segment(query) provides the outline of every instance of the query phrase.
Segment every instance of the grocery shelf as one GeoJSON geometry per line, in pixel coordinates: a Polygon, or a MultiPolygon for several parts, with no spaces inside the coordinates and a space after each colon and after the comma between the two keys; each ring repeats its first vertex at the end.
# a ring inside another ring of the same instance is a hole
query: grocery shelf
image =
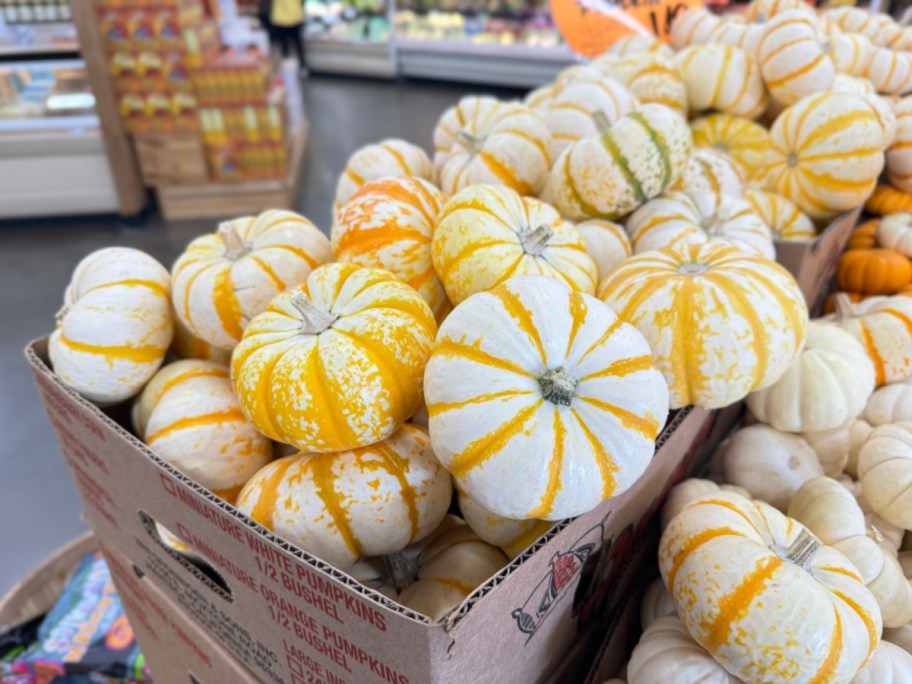
{"type": "Polygon", "coordinates": [[[424,40],[397,38],[394,42],[401,74],[410,77],[460,82],[521,87],[535,87],[552,80],[561,70],[577,61],[576,57],[567,47],[551,48],[542,48],[519,45],[477,44],[466,41],[424,40]]]}
{"type": "Polygon", "coordinates": [[[0,60],[7,61],[14,59],[28,59],[36,56],[75,57],[79,56],[80,48],[74,24],[68,22],[49,22],[45,23],[17,24],[3,26],[0,32],[0,60]]]}
{"type": "Polygon", "coordinates": [[[384,42],[341,40],[311,37],[306,44],[306,55],[309,69],[315,72],[365,76],[380,78],[396,78],[397,72],[395,50],[391,42],[384,42]]]}

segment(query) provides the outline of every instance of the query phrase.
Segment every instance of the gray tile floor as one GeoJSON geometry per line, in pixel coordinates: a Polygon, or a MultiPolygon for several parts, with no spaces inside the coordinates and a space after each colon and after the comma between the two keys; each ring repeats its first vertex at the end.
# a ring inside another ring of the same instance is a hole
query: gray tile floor
{"type": "MultiPolygon", "coordinates": [[[[27,341],[50,331],[73,267],[85,254],[107,245],[137,246],[169,266],[190,239],[214,227],[212,221],[165,222],[156,214],[140,226],[125,225],[115,217],[102,217],[0,222],[0,596],[44,557],[86,528],[80,518],[82,508],[24,362],[22,350],[27,341]]],[[[328,232],[336,180],[348,156],[358,147],[385,137],[402,137],[430,149],[434,124],[441,112],[465,92],[487,92],[507,97],[515,93],[433,83],[367,81],[343,78],[314,77],[304,83],[305,106],[311,125],[302,183],[296,208],[328,232]]]]}

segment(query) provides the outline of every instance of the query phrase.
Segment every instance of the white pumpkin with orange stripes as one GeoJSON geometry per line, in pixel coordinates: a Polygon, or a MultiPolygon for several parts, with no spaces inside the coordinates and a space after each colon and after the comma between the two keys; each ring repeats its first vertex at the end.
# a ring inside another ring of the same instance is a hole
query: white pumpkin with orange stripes
{"type": "Polygon", "coordinates": [[[745,251],[772,259],[776,256],[769,228],[746,200],[726,195],[689,190],[681,192],[670,192],[643,205],[627,219],[626,227],[631,239],[634,253],[639,254],[646,251],[687,244],[730,243],[745,251]]]}
{"type": "Polygon", "coordinates": [[[304,281],[313,269],[332,258],[331,244],[318,228],[306,218],[290,211],[268,210],[255,217],[247,216],[222,223],[215,234],[208,234],[193,240],[172,267],[173,290],[172,299],[177,316],[193,335],[217,347],[230,350],[238,343],[248,322],[265,308],[273,298],[281,292],[304,281]]]}
{"type": "Polygon", "coordinates": [[[903,380],[912,374],[912,298],[899,295],[891,297],[869,297],[858,303],[853,304],[846,294],[836,294],[836,313],[827,318],[849,332],[862,343],[874,364],[877,387],[903,380]]]}
{"type": "Polygon", "coordinates": [[[671,58],[674,54],[672,49],[658,38],[652,35],[636,34],[631,34],[622,37],[614,41],[603,54],[624,57],[647,53],[654,53],[666,58],[671,58]]]}
{"type": "Polygon", "coordinates": [[[48,342],[49,357],[54,371],[64,383],[91,401],[101,404],[111,404],[133,397],[159,368],[171,343],[174,331],[170,301],[171,279],[166,269],[149,255],[131,248],[114,247],[98,250],[88,255],[77,265],[64,295],[64,306],[57,314],[57,325],[48,342]]]}
{"type": "Polygon", "coordinates": [[[788,241],[804,241],[813,240],[816,236],[816,231],[813,223],[808,216],[801,212],[795,204],[783,196],[774,193],[750,189],[745,194],[745,198],[771,231],[774,239],[788,241]]]}
{"type": "Polygon", "coordinates": [[[671,189],[691,191],[712,194],[718,196],[724,195],[737,198],[744,197],[746,179],[745,173],[737,162],[724,152],[711,148],[698,148],[694,149],[681,177],[671,189]]]}
{"type": "Polygon", "coordinates": [[[704,44],[710,42],[712,32],[721,21],[718,16],[703,8],[695,9],[689,8],[678,14],[672,24],[670,35],[671,44],[677,51],[693,45],[704,44]]]}
{"type": "Polygon", "coordinates": [[[257,471],[273,459],[272,442],[255,429],[242,412],[224,368],[222,374],[190,374],[186,370],[172,372],[166,367],[161,371],[169,376],[158,389],[157,400],[143,398],[140,402],[153,404],[143,431],[143,439],[155,454],[195,481],[230,503],[234,502],[240,490],[257,471]]]}
{"type": "Polygon", "coordinates": [[[912,422],[901,422],[876,427],[867,438],[858,456],[858,475],[862,485],[864,497],[874,512],[893,525],[907,530],[912,529],[912,422]]]}
{"type": "Polygon", "coordinates": [[[692,121],[690,125],[695,148],[714,148],[727,154],[744,168],[749,179],[755,179],[762,170],[771,144],[770,132],[760,124],[742,117],[736,117],[726,114],[712,114],[692,121]]]}
{"type": "Polygon", "coordinates": [[[732,492],[718,492],[690,503],[669,523],[660,540],[659,561],[661,574],[674,599],[680,617],[692,636],[728,671],[743,680],[761,684],[778,684],[782,682],[848,682],[872,655],[879,642],[882,629],[881,611],[857,570],[841,553],[823,544],[803,526],[761,502],[750,501],[732,492]]]}
{"type": "Polygon", "coordinates": [[[523,99],[523,104],[533,111],[542,115],[546,115],[548,111],[556,93],[556,87],[553,82],[532,90],[523,99]]]}
{"type": "Polygon", "coordinates": [[[471,529],[484,541],[500,548],[511,559],[516,557],[551,528],[554,523],[538,520],[517,520],[496,515],[486,510],[463,492],[458,491],[458,503],[460,512],[471,529]]]}
{"type": "Polygon", "coordinates": [[[897,131],[893,144],[886,150],[886,168],[889,181],[896,188],[905,192],[912,192],[912,97],[907,97],[899,101],[894,107],[897,123],[897,131]]]}
{"type": "Polygon", "coordinates": [[[245,486],[236,501],[239,510],[283,539],[343,571],[349,569],[360,557],[395,553],[432,532],[446,515],[452,496],[452,484],[449,476],[436,460],[426,430],[406,424],[386,440],[354,450],[312,455],[306,454],[294,455],[275,461],[259,471],[245,486]]]}
{"type": "Polygon", "coordinates": [[[727,244],[709,243],[700,245],[687,245],[639,254],[624,262],[599,288],[598,294],[621,318],[638,328],[645,336],[671,391],[671,408],[680,408],[691,404],[706,408],[721,408],[744,398],[751,391],[772,385],[783,374],[804,343],[808,318],[806,302],[793,277],[777,263],[727,244]]]}
{"type": "Polygon", "coordinates": [[[707,110],[714,110],[737,116],[756,118],[764,112],[768,103],[767,91],[762,79],[758,64],[754,57],[742,49],[726,45],[709,44],[686,48],[677,54],[674,63],[686,83],[689,109],[693,114],[699,114],[707,110]]]}
{"type": "Polygon", "coordinates": [[[825,218],[859,207],[873,190],[884,164],[883,146],[884,132],[870,105],[860,96],[835,93],[820,93],[803,99],[783,112],[771,128],[772,146],[765,171],[768,188],[788,198],[812,218],[825,218]]]}
{"type": "Polygon", "coordinates": [[[648,104],[620,119],[606,134],[586,138],[564,151],[552,168],[548,186],[548,198],[561,214],[573,220],[599,218],[611,220],[629,213],[645,202],[659,195],[681,176],[691,153],[691,136],[686,121],[674,111],[661,105],[648,104]]]}
{"type": "Polygon", "coordinates": [[[533,198],[525,198],[503,186],[477,185],[465,189],[452,197],[442,209],[433,235],[432,248],[434,268],[442,281],[449,299],[455,306],[474,293],[488,290],[512,277],[528,274],[540,274],[559,279],[577,290],[592,294],[599,280],[596,264],[587,252],[582,236],[573,224],[563,219],[551,206],[533,198]]]}
{"type": "Polygon", "coordinates": [[[687,87],[681,75],[676,68],[672,60],[656,53],[644,53],[625,57],[603,56],[592,62],[586,69],[596,68],[605,75],[620,82],[628,88],[641,104],[661,104],[674,110],[682,115],[686,115],[688,110],[687,87]]]}
{"type": "Polygon", "coordinates": [[[532,110],[516,102],[502,102],[487,96],[467,96],[444,113],[434,131],[434,163],[440,188],[449,196],[472,184],[502,184],[524,195],[537,195],[542,188],[552,161],[550,132],[544,122],[532,110]]]}
{"type": "Polygon", "coordinates": [[[415,177],[432,182],[434,178],[433,164],[423,149],[404,140],[393,138],[362,147],[350,157],[338,180],[334,204],[335,213],[365,184],[382,178],[397,177],[415,177]]]}
{"type": "Polygon", "coordinates": [[[450,309],[442,283],[432,268],[431,241],[437,217],[446,201],[446,196],[430,183],[418,178],[388,178],[371,182],[362,187],[337,214],[332,226],[331,237],[335,260],[386,269],[418,291],[428,304],[438,319],[450,309]]]}
{"type": "Polygon", "coordinates": [[[313,453],[339,451],[368,445],[387,438],[421,407],[423,373],[437,329],[433,314],[420,294],[387,271],[344,263],[331,263],[314,270],[305,283],[278,296],[263,313],[252,320],[232,356],[232,377],[242,408],[253,424],[271,438],[313,453]]]}
{"type": "Polygon", "coordinates": [[[668,390],[652,359],[648,344],[636,330],[619,320],[609,308],[588,295],[577,293],[555,280],[535,275],[511,279],[493,290],[475,295],[456,308],[442,325],[424,379],[434,451],[466,494],[490,512],[509,518],[556,520],[581,514],[628,489],[644,471],[654,452],[655,440],[667,416],[668,390]]]}
{"type": "Polygon", "coordinates": [[[757,48],[762,38],[764,29],[762,24],[745,21],[739,16],[728,15],[714,28],[710,35],[710,43],[729,45],[742,49],[756,58],[757,48]]]}
{"type": "Polygon", "coordinates": [[[866,9],[848,6],[846,7],[836,7],[823,10],[821,16],[833,22],[846,32],[862,34],[877,46],[888,46],[899,41],[901,36],[901,29],[889,16],[881,13],[873,13],[866,9]]]}
{"type": "Polygon", "coordinates": [[[797,9],[781,13],[766,23],[757,50],[757,56],[765,85],[775,99],[785,105],[791,105],[808,95],[829,90],[836,73],[833,61],[824,47],[825,39],[819,30],[813,14],[797,9]]]}
{"type": "Polygon", "coordinates": [[[628,89],[613,79],[605,78],[598,81],[587,81],[572,83],[565,87],[552,102],[546,118],[552,138],[552,149],[555,157],[574,143],[586,137],[605,133],[615,121],[638,108],[639,104],[636,99],[628,89]]]}
{"type": "Polygon", "coordinates": [[[869,38],[860,33],[838,33],[828,35],[825,47],[832,60],[837,72],[856,77],[864,77],[873,57],[874,47],[869,38]]]}
{"type": "Polygon", "coordinates": [[[629,238],[623,226],[613,222],[597,219],[593,219],[577,224],[577,228],[582,236],[587,250],[594,260],[597,266],[599,283],[612,272],[632,254],[632,249],[629,238]]]}
{"type": "Polygon", "coordinates": [[[767,22],[784,12],[802,8],[804,3],[800,0],[753,0],[748,4],[746,17],[749,21],[756,22],[767,22]]]}
{"type": "Polygon", "coordinates": [[[888,48],[882,47],[875,49],[865,74],[874,86],[878,93],[889,95],[902,95],[912,90],[912,52],[897,52],[888,48]]]}

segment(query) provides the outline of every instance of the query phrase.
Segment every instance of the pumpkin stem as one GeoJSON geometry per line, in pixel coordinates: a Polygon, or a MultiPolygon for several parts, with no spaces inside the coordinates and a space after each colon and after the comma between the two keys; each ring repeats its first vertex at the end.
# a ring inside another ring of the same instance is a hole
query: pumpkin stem
{"type": "Polygon", "coordinates": [[[612,124],[606,113],[603,109],[599,108],[592,112],[592,118],[599,135],[604,135],[611,129],[612,124]]]}
{"type": "Polygon", "coordinates": [[[774,550],[783,560],[796,565],[809,572],[811,564],[815,556],[821,545],[820,541],[811,533],[807,529],[802,529],[798,536],[790,546],[784,549],[780,548],[774,550]]]}
{"type": "Polygon", "coordinates": [[[713,237],[719,236],[722,232],[727,219],[727,217],[720,215],[720,211],[704,218],[701,223],[702,227],[707,234],[713,237]]]}
{"type": "Polygon", "coordinates": [[[484,139],[476,136],[463,129],[459,131],[459,136],[467,143],[469,147],[474,153],[478,153],[481,149],[484,143],[484,139]]]}
{"type": "Polygon", "coordinates": [[[560,367],[547,371],[537,379],[542,389],[544,399],[551,402],[556,405],[561,405],[570,406],[577,386],[579,381],[565,369],[560,367]]]}
{"type": "Polygon", "coordinates": [[[856,317],[855,308],[848,294],[844,293],[838,293],[835,297],[835,304],[836,320],[840,321],[856,317]]]}
{"type": "Polygon", "coordinates": [[[872,539],[878,544],[884,543],[885,539],[882,533],[877,527],[873,525],[869,525],[868,536],[872,539]]]}
{"type": "Polygon", "coordinates": [[[383,562],[395,590],[400,592],[415,581],[418,570],[418,560],[417,556],[410,558],[401,552],[383,555],[383,562]]]}
{"type": "Polygon", "coordinates": [[[297,291],[292,294],[291,301],[302,317],[301,333],[308,334],[319,334],[328,329],[340,317],[337,315],[333,315],[314,305],[303,292],[297,291]]]}
{"type": "Polygon", "coordinates": [[[55,313],[55,322],[59,324],[63,321],[69,310],[69,305],[65,304],[55,313]]]}
{"type": "Polygon", "coordinates": [[[690,262],[679,265],[678,274],[685,276],[696,276],[701,275],[707,272],[709,268],[706,264],[694,262],[690,262]]]}
{"type": "Polygon", "coordinates": [[[554,234],[554,230],[547,224],[541,224],[532,229],[524,228],[519,235],[522,247],[525,252],[533,256],[539,256],[547,244],[554,234]]]}
{"type": "Polygon", "coordinates": [[[250,249],[241,237],[234,225],[233,222],[228,221],[219,225],[218,234],[226,246],[226,256],[235,261],[249,253],[250,249]]]}

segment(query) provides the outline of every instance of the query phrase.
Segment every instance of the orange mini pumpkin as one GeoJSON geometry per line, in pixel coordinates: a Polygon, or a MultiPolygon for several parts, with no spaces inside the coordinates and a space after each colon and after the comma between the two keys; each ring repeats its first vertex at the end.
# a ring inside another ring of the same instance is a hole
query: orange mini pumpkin
{"type": "Polygon", "coordinates": [[[866,297],[860,293],[834,291],[827,296],[824,303],[823,310],[823,314],[832,314],[836,312],[836,299],[841,295],[847,295],[852,303],[857,303],[861,301],[866,297]]]}
{"type": "Polygon", "coordinates": [[[866,250],[878,248],[878,244],[876,234],[880,221],[879,219],[871,219],[856,227],[850,236],[845,251],[866,249],[866,250]]]}
{"type": "Polygon", "coordinates": [[[848,291],[872,295],[883,294],[893,294],[912,281],[912,265],[907,257],[891,250],[881,249],[859,249],[846,252],[840,257],[837,269],[837,282],[840,288],[848,291]]]}
{"type": "Polygon", "coordinates": [[[876,187],[871,195],[865,203],[865,208],[868,212],[877,216],[883,216],[903,211],[912,211],[912,194],[907,193],[885,184],[881,184],[876,187]]]}

